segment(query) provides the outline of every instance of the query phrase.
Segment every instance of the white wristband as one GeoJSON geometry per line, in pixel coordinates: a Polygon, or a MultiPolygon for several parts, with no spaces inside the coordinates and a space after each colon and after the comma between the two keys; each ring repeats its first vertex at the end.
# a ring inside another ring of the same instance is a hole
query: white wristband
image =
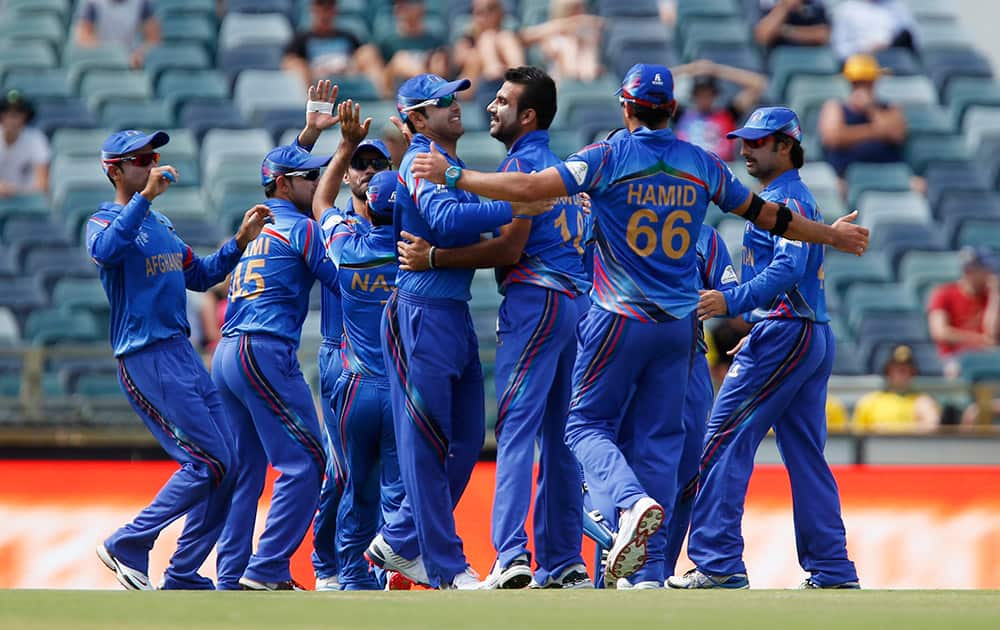
{"type": "Polygon", "coordinates": [[[306,110],[307,113],[318,112],[332,115],[334,104],[329,102],[308,100],[306,110]]]}

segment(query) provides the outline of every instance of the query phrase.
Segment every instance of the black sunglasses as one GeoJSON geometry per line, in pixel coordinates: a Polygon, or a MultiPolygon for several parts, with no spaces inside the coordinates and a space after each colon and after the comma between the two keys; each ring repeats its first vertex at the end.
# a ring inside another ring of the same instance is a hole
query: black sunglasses
{"type": "Polygon", "coordinates": [[[389,159],[382,157],[369,158],[357,157],[353,157],[350,163],[351,167],[356,170],[361,171],[367,170],[369,166],[378,171],[388,170],[391,166],[391,162],[389,159]]]}
{"type": "Polygon", "coordinates": [[[290,177],[299,177],[308,181],[314,181],[318,179],[320,175],[320,169],[310,169],[312,170],[300,171],[294,171],[282,174],[287,178],[290,177]]]}

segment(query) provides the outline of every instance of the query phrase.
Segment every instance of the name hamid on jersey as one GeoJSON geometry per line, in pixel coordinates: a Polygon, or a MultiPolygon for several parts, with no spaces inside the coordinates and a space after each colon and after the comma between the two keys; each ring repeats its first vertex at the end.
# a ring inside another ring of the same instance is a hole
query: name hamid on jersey
{"type": "Polygon", "coordinates": [[[693,206],[697,201],[697,187],[687,184],[675,184],[671,185],[655,184],[633,183],[628,185],[627,196],[627,204],[643,205],[668,206],[674,207],[679,206],[693,206]]]}

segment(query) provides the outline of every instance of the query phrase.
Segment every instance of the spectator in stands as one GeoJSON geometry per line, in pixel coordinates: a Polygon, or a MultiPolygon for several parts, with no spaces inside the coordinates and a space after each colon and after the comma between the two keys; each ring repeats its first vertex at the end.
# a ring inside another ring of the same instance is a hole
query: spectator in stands
{"type": "Polygon", "coordinates": [[[149,0],[85,0],[80,4],[81,8],[75,31],[75,41],[78,46],[90,48],[106,45],[120,45],[130,53],[130,63],[133,68],[142,67],[145,51],[161,42],[160,24],[153,10],[153,3],[149,0]]]}
{"type": "Polygon", "coordinates": [[[592,81],[605,72],[600,61],[603,18],[589,14],[585,0],[552,0],[550,7],[550,20],[541,24],[525,28],[519,33],[526,47],[538,45],[548,62],[547,72],[557,81],[564,80],[592,81]]]}
{"type": "Polygon", "coordinates": [[[937,287],[930,296],[927,307],[930,336],[936,344],[944,365],[945,375],[955,378],[959,373],[957,358],[963,352],[996,349],[1000,335],[1000,282],[997,259],[989,248],[974,248],[964,248],[959,254],[962,264],[962,274],[959,280],[937,287]]]}
{"type": "Polygon", "coordinates": [[[916,21],[910,9],[903,0],[845,0],[833,8],[831,42],[834,51],[842,61],[856,54],[872,54],[891,47],[904,47],[916,51],[916,21]]]}
{"type": "Polygon", "coordinates": [[[49,164],[51,153],[48,141],[42,132],[28,125],[35,114],[32,105],[15,90],[10,90],[0,102],[0,160],[0,198],[19,194],[46,193],[48,189],[49,164]]]}
{"type": "Polygon", "coordinates": [[[917,373],[917,368],[912,349],[904,344],[894,348],[884,367],[885,386],[883,390],[869,393],[861,398],[855,407],[852,423],[856,431],[892,431],[921,432],[932,431],[940,425],[941,409],[935,400],[928,394],[912,390],[913,380],[917,373]]]}
{"type": "Polygon", "coordinates": [[[455,63],[460,69],[459,74],[470,79],[472,83],[471,89],[464,92],[471,98],[477,91],[487,92],[492,96],[503,81],[504,74],[508,68],[524,66],[525,62],[525,52],[517,33],[503,29],[505,10],[502,0],[472,0],[472,19],[468,30],[454,43],[453,56],[455,63]]]}
{"type": "MultiPolygon", "coordinates": [[[[386,66],[381,87],[384,94],[395,94],[395,83],[420,74],[442,70],[441,64],[448,65],[448,53],[442,36],[429,30],[426,23],[426,12],[423,0],[393,0],[393,11],[395,22],[394,31],[381,37],[376,43],[386,66]]],[[[450,75],[445,67],[445,76],[450,75]]]]}
{"type": "Polygon", "coordinates": [[[312,0],[310,4],[311,25],[309,30],[298,32],[285,49],[282,64],[283,69],[297,73],[307,85],[336,75],[365,74],[378,89],[384,87],[383,75],[384,69],[379,51],[373,44],[360,42],[353,33],[336,28],[337,0],[312,0]]]}
{"type": "Polygon", "coordinates": [[[229,276],[224,281],[214,286],[202,295],[198,317],[202,333],[203,351],[210,356],[214,353],[216,347],[221,338],[221,330],[225,320],[225,316],[228,303],[228,296],[229,276]]]}
{"type": "Polygon", "coordinates": [[[749,110],[755,106],[768,86],[767,77],[758,73],[713,62],[709,60],[698,60],[673,68],[673,76],[694,76],[690,106],[678,107],[674,129],[677,137],[715,153],[727,162],[736,159],[735,141],[726,137],[749,110]],[[721,106],[716,103],[720,94],[719,79],[737,83],[742,89],[732,100],[721,106]]]}
{"type": "MultiPolygon", "coordinates": [[[[855,162],[889,163],[903,161],[903,146],[907,137],[907,125],[902,109],[898,106],[878,101],[875,94],[875,84],[884,72],[874,57],[866,54],[858,54],[849,58],[843,67],[843,76],[850,83],[851,89],[846,101],[830,100],[823,105],[819,119],[819,131],[826,158],[839,177],[842,195],[846,197],[846,184],[844,177],[849,165],[855,162]]],[[[914,181],[914,189],[920,189],[919,184],[914,181]]]]}
{"type": "Polygon", "coordinates": [[[759,45],[768,49],[778,46],[788,45],[795,46],[827,46],[830,39],[830,26],[823,0],[758,0],[759,17],[754,28],[754,38],[759,45]]]}

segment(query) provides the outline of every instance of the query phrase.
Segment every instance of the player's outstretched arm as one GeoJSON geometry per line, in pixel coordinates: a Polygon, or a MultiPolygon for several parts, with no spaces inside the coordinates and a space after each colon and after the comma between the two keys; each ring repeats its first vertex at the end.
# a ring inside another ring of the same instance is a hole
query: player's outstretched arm
{"type": "Polygon", "coordinates": [[[259,203],[247,211],[235,236],[224,243],[216,252],[204,257],[195,256],[193,250],[174,233],[185,253],[183,264],[186,288],[195,291],[204,292],[223,281],[238,263],[243,252],[250,242],[257,238],[266,223],[273,220],[273,215],[269,207],[259,203]]]}
{"type": "Polygon", "coordinates": [[[441,248],[435,247],[425,240],[406,231],[401,232],[402,240],[398,242],[397,249],[399,256],[400,269],[411,271],[420,271],[439,268],[487,268],[513,265],[519,261],[531,230],[531,220],[515,218],[512,222],[502,227],[500,236],[489,239],[461,248],[441,248]]]}
{"type": "MultiPolygon", "coordinates": [[[[515,172],[501,173],[485,173],[467,169],[463,169],[457,184],[458,188],[493,199],[521,202],[527,202],[551,198],[566,196],[567,192],[563,179],[553,166],[540,172],[528,174],[515,172]]],[[[432,143],[430,152],[416,155],[411,168],[414,177],[431,181],[436,184],[445,184],[445,170],[450,166],[444,156],[437,149],[436,145],[432,143]]]]}
{"type": "Polygon", "coordinates": [[[764,201],[754,194],[739,208],[733,210],[734,213],[752,222],[758,227],[789,239],[832,246],[838,250],[861,256],[868,247],[869,229],[853,224],[858,215],[856,210],[842,217],[829,226],[824,223],[810,220],[782,205],[764,201]]]}
{"type": "Polygon", "coordinates": [[[339,87],[328,80],[320,80],[314,85],[310,85],[308,89],[308,99],[306,107],[306,125],[297,137],[298,144],[305,148],[310,149],[314,146],[322,132],[338,123],[339,119],[334,106],[339,92],[339,87]]]}
{"type": "Polygon", "coordinates": [[[360,116],[360,106],[349,99],[339,104],[337,111],[337,117],[341,124],[341,131],[342,139],[331,161],[319,182],[313,198],[313,217],[316,221],[320,221],[323,213],[326,209],[333,207],[340,189],[340,184],[344,177],[354,151],[367,135],[373,119],[369,118],[362,123],[360,116]]]}

